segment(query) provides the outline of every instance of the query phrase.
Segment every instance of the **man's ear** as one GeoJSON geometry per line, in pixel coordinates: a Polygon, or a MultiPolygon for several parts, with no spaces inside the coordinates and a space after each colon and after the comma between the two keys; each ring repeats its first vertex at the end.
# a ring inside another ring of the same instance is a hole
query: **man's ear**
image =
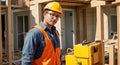
{"type": "Polygon", "coordinates": [[[43,13],[43,16],[47,14],[45,10],[43,13]]]}

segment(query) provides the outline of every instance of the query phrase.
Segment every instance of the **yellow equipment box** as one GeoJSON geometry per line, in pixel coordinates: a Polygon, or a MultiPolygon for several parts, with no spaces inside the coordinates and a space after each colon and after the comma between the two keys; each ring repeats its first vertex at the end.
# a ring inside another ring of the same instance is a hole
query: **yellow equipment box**
{"type": "Polygon", "coordinates": [[[102,65],[103,56],[102,55],[103,51],[102,50],[102,44],[101,43],[97,43],[93,42],[94,43],[90,43],[85,45],[80,44],[76,45],[74,45],[74,55],[66,55],[65,59],[66,57],[66,65],[102,65]]]}

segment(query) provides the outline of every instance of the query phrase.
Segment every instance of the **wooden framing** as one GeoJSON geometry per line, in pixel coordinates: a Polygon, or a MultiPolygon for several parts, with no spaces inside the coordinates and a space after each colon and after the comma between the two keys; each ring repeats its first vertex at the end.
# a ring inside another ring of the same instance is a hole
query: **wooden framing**
{"type": "MultiPolygon", "coordinates": [[[[23,8],[23,0],[19,0],[17,1],[15,0],[13,1],[19,4],[13,5],[11,4],[13,0],[6,0],[5,3],[6,1],[6,5],[1,5],[1,3],[0,4],[0,16],[2,11],[1,10],[4,10],[6,13],[6,28],[5,26],[6,30],[7,34],[6,32],[7,40],[7,58],[8,62],[7,65],[12,65],[13,61],[12,63],[12,14],[11,16],[13,7],[14,9],[17,8],[23,8]]],[[[3,63],[3,59],[2,48],[2,32],[0,32],[0,65],[4,64],[3,63]]],[[[1,15],[0,18],[0,31],[2,31],[2,26],[1,15]]],[[[28,1],[27,2],[28,4],[28,1]]],[[[1,0],[0,1],[1,2],[1,0]]]]}
{"type": "Polygon", "coordinates": [[[83,29],[84,33],[83,39],[86,40],[87,40],[87,22],[86,18],[87,20],[86,15],[86,9],[83,9],[83,22],[84,20],[83,24],[84,30],[83,29]]]}
{"type": "MultiPolygon", "coordinates": [[[[73,2],[66,2],[60,1],[61,5],[64,6],[80,6],[85,4],[73,2]]],[[[30,5],[35,5],[37,3],[35,2],[40,3],[46,3],[52,1],[54,0],[49,0],[45,1],[45,0],[44,1],[38,0],[40,1],[36,0],[38,1],[34,0],[36,1],[30,1],[30,5]]]]}
{"type": "Polygon", "coordinates": [[[61,2],[60,1],[61,5],[66,6],[81,6],[85,4],[76,3],[72,3],[66,2],[61,2]]]}
{"type": "Polygon", "coordinates": [[[11,13],[11,0],[8,0],[6,3],[8,7],[7,8],[7,12],[6,10],[7,14],[7,18],[6,16],[7,20],[7,51],[8,61],[8,65],[12,65],[12,23],[11,18],[12,20],[11,16],[12,18],[11,13]]]}
{"type": "MultiPolygon", "coordinates": [[[[87,2],[87,4],[86,3],[78,2],[79,1],[75,2],[71,0],[67,1],[61,0],[63,1],[55,0],[60,2],[62,6],[70,6],[77,7],[76,9],[76,13],[77,11],[79,15],[80,14],[79,12],[79,8],[80,10],[79,6],[87,6],[85,5],[92,4],[89,6],[94,7],[96,7],[96,12],[97,16],[96,14],[97,20],[97,29],[96,29],[97,31],[96,40],[100,40],[103,41],[104,37],[104,30],[103,15],[103,6],[113,5],[117,5],[117,23],[118,39],[118,59],[117,57],[118,61],[118,65],[120,65],[120,51],[119,53],[120,49],[120,0],[118,0],[114,2],[101,1],[98,1],[94,0],[96,1],[87,2]]],[[[7,52],[9,65],[12,65],[12,19],[11,21],[12,17],[11,15],[12,9],[13,8],[22,8],[23,6],[22,0],[18,0],[18,4],[19,4],[18,6],[14,5],[11,5],[11,0],[5,0],[7,1],[7,5],[5,6],[1,6],[1,3],[0,5],[0,15],[1,13],[2,8],[5,9],[6,9],[7,17],[7,52]]],[[[39,5],[40,3],[44,3],[52,1],[56,1],[54,0],[40,0],[30,1],[29,3],[29,0],[25,0],[25,5],[28,7],[32,5],[34,5],[36,7],[35,11],[36,9],[36,14],[35,12],[36,17],[35,17],[36,19],[35,20],[37,23],[38,24],[40,20],[40,13],[39,9],[40,9],[39,5]]],[[[79,20],[80,15],[79,16],[78,14],[76,19],[78,19],[77,22],[77,26],[78,28],[76,29],[77,31],[76,30],[77,34],[77,40],[78,40],[82,39],[80,37],[80,28],[79,30],[80,26],[79,27],[80,23],[80,18],[79,20]]],[[[84,13],[82,14],[84,14],[83,18],[85,19],[83,19],[85,28],[84,31],[85,32],[84,39],[87,39],[87,26],[86,22],[87,24],[86,19],[86,11],[84,8],[84,13]]],[[[2,58],[3,60],[2,55],[2,32],[0,32],[0,65],[2,65],[2,58]]],[[[0,31],[2,31],[2,27],[1,16],[0,17],[0,31]]],[[[101,65],[104,65],[104,58],[102,58],[103,64],[101,65]]],[[[105,43],[101,42],[103,45],[101,46],[105,46],[104,45],[104,44],[105,43]]],[[[103,47],[102,51],[104,52],[104,47],[103,47]]],[[[111,56],[112,60],[114,58],[112,54],[112,58],[111,56]]],[[[115,62],[111,63],[111,65],[115,64],[113,63],[115,62]]],[[[114,50],[113,47],[110,49],[114,50]]],[[[113,51],[109,51],[112,53],[113,53],[113,51]]],[[[79,41],[76,42],[79,43],[79,41]]],[[[103,56],[105,55],[103,54],[102,54],[103,56]]],[[[0,1],[1,2],[1,0],[0,1]]]]}
{"type": "Polygon", "coordinates": [[[114,58],[115,54],[114,51],[115,53],[115,45],[110,45],[109,52],[109,65],[115,65],[115,56],[114,58]]]}
{"type": "Polygon", "coordinates": [[[104,27],[103,24],[104,24],[103,21],[103,12],[102,8],[103,10],[102,6],[100,6],[96,7],[97,14],[96,12],[97,16],[97,33],[96,31],[97,35],[96,39],[97,38],[96,40],[103,40],[103,30],[104,32],[103,27],[104,27]]]}
{"type": "Polygon", "coordinates": [[[38,4],[37,0],[35,0],[35,5],[34,6],[36,7],[35,10],[37,13],[35,13],[36,15],[35,20],[36,24],[39,24],[40,20],[39,16],[40,18],[40,11],[39,2],[38,4]]]}
{"type": "Polygon", "coordinates": [[[76,36],[77,42],[78,43],[79,43],[80,37],[80,11],[79,7],[77,7],[76,12],[77,16],[76,14],[76,21],[77,19],[76,24],[77,22],[76,27],[76,31],[78,32],[75,32],[79,35],[76,36]]]}
{"type": "Polygon", "coordinates": [[[74,2],[78,3],[85,2],[90,2],[90,0],[54,0],[56,1],[67,2],[74,2]]]}
{"type": "MultiPolygon", "coordinates": [[[[2,58],[3,60],[2,55],[2,26],[1,13],[1,3],[0,4],[0,65],[2,65],[2,58]]],[[[0,0],[0,2],[2,1],[0,0]]]]}
{"type": "Polygon", "coordinates": [[[117,24],[118,36],[118,59],[117,57],[118,61],[118,65],[120,65],[120,4],[118,4],[117,7],[117,24]]]}
{"type": "Polygon", "coordinates": [[[95,1],[97,0],[93,1],[95,0],[91,1],[91,7],[94,7],[104,5],[106,4],[106,1],[95,1]]]}
{"type": "MultiPolygon", "coordinates": [[[[25,6],[26,4],[27,3],[24,4],[23,3],[23,0],[18,0],[18,3],[17,1],[15,2],[19,4],[14,5],[10,3],[11,4],[11,8],[23,8],[23,5],[25,6]]],[[[7,7],[7,5],[1,5],[2,8],[6,9],[7,7]]],[[[28,3],[30,2],[26,2],[28,3]]],[[[7,3],[7,0],[6,1],[7,3]]],[[[11,0],[11,2],[12,2],[12,1],[11,0]]]]}
{"type": "MultiPolygon", "coordinates": [[[[81,2],[88,3],[91,1],[89,0],[73,0],[75,1],[71,0],[37,0],[38,3],[46,3],[51,1],[55,1],[67,3],[76,3],[80,4],[81,2]]],[[[35,0],[34,1],[30,1],[30,4],[35,4],[35,0]]]]}
{"type": "MultiPolygon", "coordinates": [[[[104,54],[104,43],[102,42],[103,38],[104,27],[103,18],[103,10],[102,6],[97,6],[96,8],[97,14],[96,12],[97,16],[97,33],[96,31],[97,35],[97,40],[101,40],[101,43],[103,47],[102,46],[102,51],[104,54]]],[[[103,53],[101,58],[103,58],[101,60],[103,64],[101,65],[104,65],[104,55],[103,53]]]]}

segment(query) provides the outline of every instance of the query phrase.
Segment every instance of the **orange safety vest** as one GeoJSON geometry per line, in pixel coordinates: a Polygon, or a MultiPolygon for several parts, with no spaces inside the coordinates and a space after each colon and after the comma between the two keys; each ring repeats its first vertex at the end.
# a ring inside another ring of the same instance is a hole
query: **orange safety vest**
{"type": "MultiPolygon", "coordinates": [[[[52,42],[49,38],[47,34],[41,26],[35,26],[35,28],[37,28],[41,31],[44,36],[46,43],[46,45],[43,52],[42,56],[40,58],[33,60],[32,65],[60,65],[61,64],[60,61],[60,47],[55,49],[55,51],[52,44],[52,42]]],[[[58,33],[57,34],[58,36],[58,33]]]]}

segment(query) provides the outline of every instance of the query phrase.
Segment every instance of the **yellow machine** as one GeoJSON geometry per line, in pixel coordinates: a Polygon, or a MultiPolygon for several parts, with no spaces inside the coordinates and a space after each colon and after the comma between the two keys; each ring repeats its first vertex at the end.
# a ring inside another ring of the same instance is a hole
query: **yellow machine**
{"type": "Polygon", "coordinates": [[[67,65],[102,65],[103,61],[102,62],[103,58],[103,54],[102,56],[103,53],[102,48],[102,44],[100,43],[93,42],[88,44],[83,45],[83,44],[74,45],[74,54],[72,55],[67,55],[65,56],[66,64],[67,65]]]}

